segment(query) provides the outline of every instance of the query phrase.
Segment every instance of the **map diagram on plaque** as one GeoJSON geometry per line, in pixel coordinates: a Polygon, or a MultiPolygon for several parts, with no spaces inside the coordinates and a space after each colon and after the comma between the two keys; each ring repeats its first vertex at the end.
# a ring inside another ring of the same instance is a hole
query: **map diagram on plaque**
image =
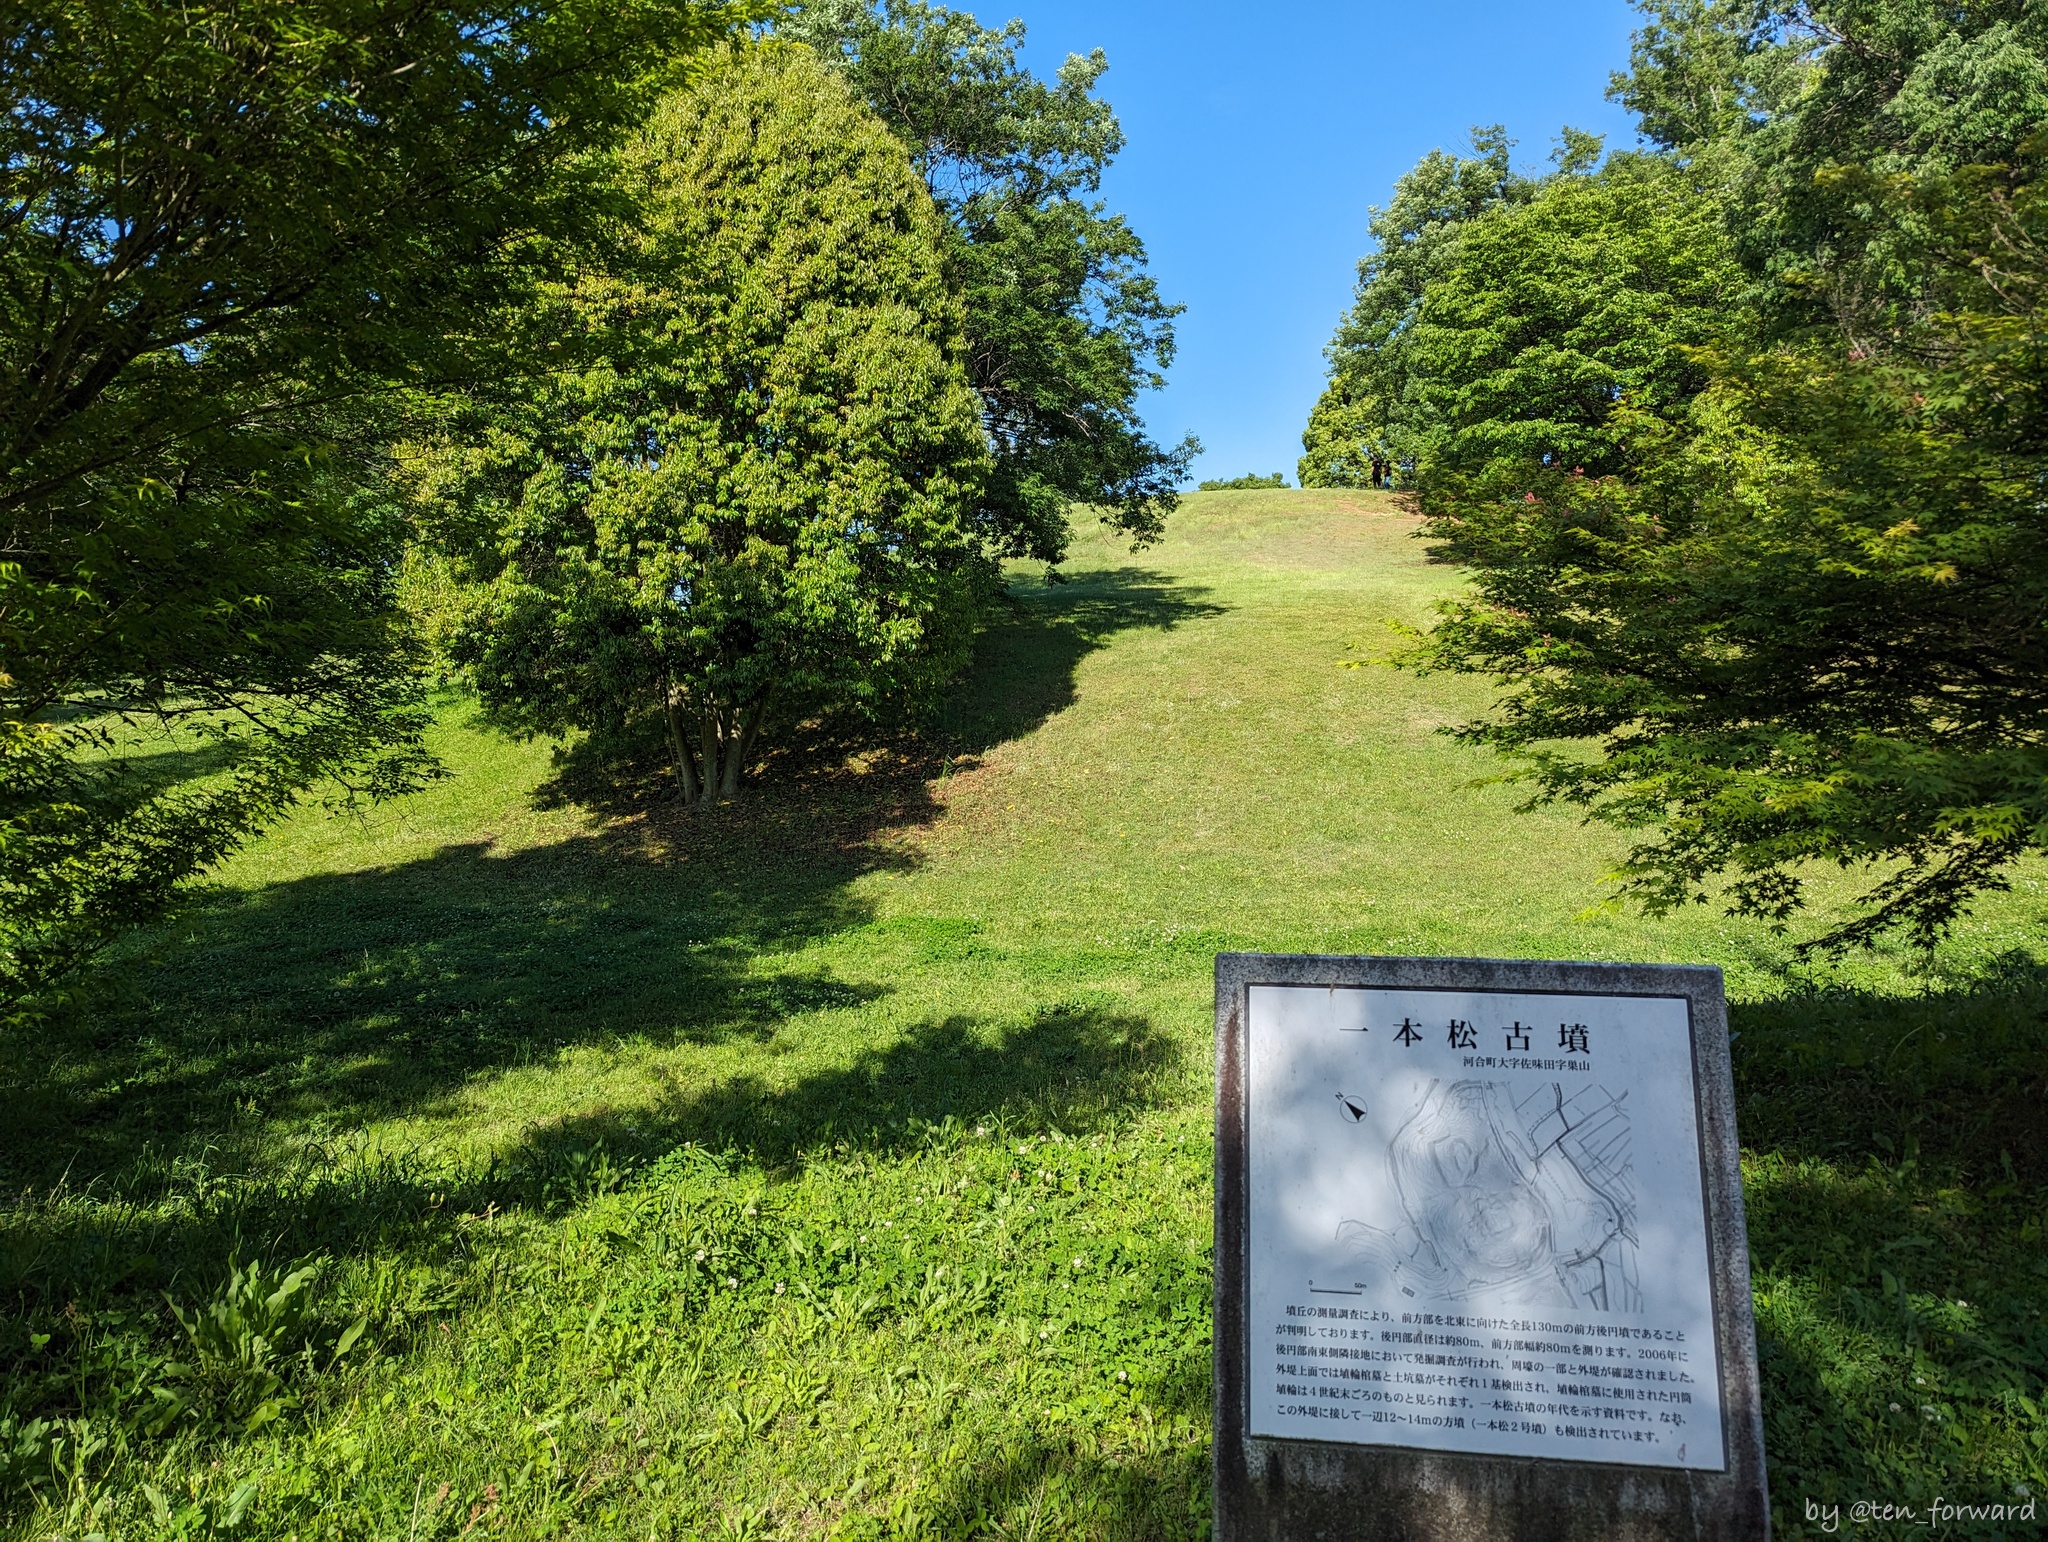
{"type": "Polygon", "coordinates": [[[1477,1080],[1431,1081],[1417,1104],[1386,1134],[1377,1109],[1354,1125],[1366,1138],[1386,1138],[1385,1167],[1404,1220],[1391,1229],[1345,1219],[1336,1234],[1363,1276],[1378,1273],[1411,1298],[1464,1302],[1483,1296],[1505,1305],[1623,1312],[1644,1310],[1636,1259],[1638,1240],[1627,1099],[1595,1086],[1568,1095],[1560,1084],[1546,1083],[1516,1102],[1507,1082],[1477,1080]]]}

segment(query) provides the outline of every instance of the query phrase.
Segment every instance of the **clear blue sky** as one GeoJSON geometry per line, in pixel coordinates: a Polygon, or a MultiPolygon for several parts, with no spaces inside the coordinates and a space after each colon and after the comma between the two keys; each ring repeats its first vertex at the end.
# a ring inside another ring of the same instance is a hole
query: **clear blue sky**
{"type": "Polygon", "coordinates": [[[1323,382],[1322,350],[1351,291],[1356,262],[1367,246],[1367,206],[1385,202],[1395,179],[1431,148],[1462,149],[1471,125],[1501,122],[1518,141],[1517,162],[1542,165],[1562,123],[1607,134],[1611,149],[1634,144],[1630,117],[1603,98],[1609,72],[1624,67],[1634,13],[1623,0],[1455,0],[1226,6],[1210,0],[1005,0],[951,0],[990,26],[1017,15],[1029,27],[1028,63],[1048,75],[1068,53],[1103,47],[1112,65],[1099,88],[1117,110],[1130,143],[1105,182],[1104,197],[1144,238],[1164,294],[1186,304],[1168,389],[1146,400],[1153,434],[1169,444],[1191,430],[1205,443],[1199,477],[1284,470],[1293,483],[1301,430],[1323,382]]]}

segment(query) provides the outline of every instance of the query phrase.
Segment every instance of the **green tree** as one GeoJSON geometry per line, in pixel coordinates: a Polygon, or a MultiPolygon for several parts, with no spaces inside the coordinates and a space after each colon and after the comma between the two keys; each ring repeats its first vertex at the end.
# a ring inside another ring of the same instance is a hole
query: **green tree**
{"type": "Polygon", "coordinates": [[[866,707],[916,696],[958,667],[979,594],[993,576],[969,516],[988,466],[974,395],[965,378],[959,309],[945,282],[943,223],[900,144],[808,50],[777,44],[751,47],[666,103],[622,155],[619,177],[643,216],[612,258],[561,289],[525,322],[533,336],[580,338],[574,361],[522,400],[477,415],[478,434],[413,460],[428,525],[480,581],[454,625],[451,652],[471,669],[488,712],[513,731],[556,735],[576,727],[616,736],[653,721],[665,730],[681,797],[695,803],[732,797],[771,713],[866,707]]]}
{"type": "Polygon", "coordinates": [[[177,880],[217,859],[320,782],[375,796],[413,783],[424,770],[408,640],[391,604],[390,577],[403,527],[375,485],[389,388],[476,366],[464,334],[482,297],[501,295],[533,232],[572,227],[583,191],[563,168],[641,110],[662,73],[730,26],[726,12],[677,0],[424,5],[412,0],[313,0],[289,6],[56,3],[13,9],[0,37],[5,212],[0,227],[0,827],[0,1004],[44,986],[162,904],[177,880]],[[194,755],[149,754],[144,727],[183,724],[204,738],[194,755]]]}
{"type": "Polygon", "coordinates": [[[1434,662],[1490,672],[1518,688],[1500,718],[1464,732],[1530,758],[1542,794],[1576,800],[1621,825],[1657,832],[1630,855],[1624,886],[1657,910],[1700,898],[1724,876],[1734,909],[1784,922],[1803,902],[1803,863],[1875,867],[1864,911],[1824,939],[1830,946],[1866,941],[1897,925],[1930,944],[1980,890],[2004,885],[2011,862],[2048,844],[2048,542],[2038,489],[2048,471],[2048,350],[2039,319],[2048,290],[2048,197],[2029,173],[1987,170],[1863,191],[1910,202],[1910,220],[1953,245],[1942,301],[1896,350],[1873,354],[1848,343],[1782,345],[1724,356],[1688,434],[1661,438],[1667,453],[1635,477],[1531,479],[1530,502],[1467,511],[1449,531],[1474,560],[1478,599],[1452,607],[1427,647],[1434,662]],[[1597,759],[1550,749],[1558,740],[1594,741],[1597,759]]]}
{"type": "Polygon", "coordinates": [[[1722,339],[1739,281],[1715,199],[1686,170],[1661,158],[1624,155],[1595,171],[1559,172],[1518,202],[1503,204],[1467,222],[1432,274],[1399,340],[1407,380],[1406,447],[1417,454],[1425,504],[1443,530],[1490,515],[1504,492],[1520,498],[1534,469],[1598,477],[1631,471],[1644,449],[1655,456],[1709,379],[1697,350],[1722,339]]]}
{"type": "MultiPolygon", "coordinates": [[[[1642,833],[1623,870],[1624,889],[1658,910],[1723,892],[1733,909],[1784,923],[1802,906],[1809,863],[1869,872],[1862,910],[1815,945],[1848,946],[1900,926],[1927,945],[2022,855],[2048,844],[2048,536],[2041,509],[2048,201],[2041,188],[2041,146],[2022,138],[2045,57],[2036,25],[2021,7],[1944,10],[1902,0],[1773,10],[1657,5],[1623,90],[1653,132],[1675,138],[1668,226],[1724,219],[1726,317],[1720,328],[1666,330],[1677,364],[1653,371],[1663,393],[1625,382],[1602,423],[1546,466],[1530,433],[1558,377],[1475,372],[1494,340],[1481,326],[1466,353],[1418,340],[1446,431],[1433,442],[1423,485],[1433,531],[1472,566],[1473,598],[1453,605],[1418,657],[1427,664],[1492,673],[1511,689],[1500,716],[1462,731],[1526,759],[1539,797],[1568,799],[1642,833]]],[[[1629,304],[1677,318],[1690,305],[1680,265],[1664,265],[1629,304]]],[[[1452,280],[1425,299],[1418,338],[1455,314],[1452,280]]],[[[1482,320],[1514,264],[1465,285],[1482,320]]],[[[1606,239],[1625,251],[1646,226],[1617,207],[1606,239]]],[[[1554,259],[1533,240],[1502,252],[1535,273],[1554,259]]],[[[1514,220],[1469,231],[1459,258],[1468,262],[1514,220]]]]}
{"type": "Polygon", "coordinates": [[[1389,205],[1371,210],[1369,229],[1376,249],[1359,262],[1355,299],[1327,350],[1331,377],[1312,414],[1297,472],[1302,487],[1361,486],[1368,482],[1371,462],[1413,455],[1419,422],[1410,396],[1409,335],[1429,284],[1451,259],[1462,226],[1490,210],[1515,204],[1530,196],[1531,182],[1510,167],[1511,142],[1499,126],[1474,128],[1470,158],[1434,150],[1398,181],[1389,205]]]}
{"type": "Polygon", "coordinates": [[[1147,273],[1141,238],[1094,199],[1103,171],[1125,142],[1114,112],[1092,92],[1108,66],[1102,52],[1068,57],[1052,82],[1039,80],[1017,62],[1024,25],[985,29],[969,14],[903,0],[811,0],[779,29],[838,65],[854,88],[906,144],[947,222],[949,279],[965,303],[971,374],[995,460],[977,508],[978,527],[993,551],[1056,564],[1070,541],[1069,508],[1088,504],[1140,542],[1158,535],[1199,445],[1191,437],[1169,450],[1150,440],[1138,411],[1141,392],[1160,386],[1174,351],[1172,320],[1182,308],[1165,303],[1147,273]]]}
{"type": "Polygon", "coordinates": [[[1758,122],[1786,65],[1796,66],[1797,57],[1767,20],[1767,9],[1753,0],[1639,0],[1644,20],[1632,38],[1630,71],[1611,75],[1609,94],[1636,114],[1644,138],[1661,147],[1696,146],[1737,138],[1758,122]]]}
{"type": "Polygon", "coordinates": [[[1362,487],[1372,485],[1388,462],[1384,451],[1388,426],[1380,399],[1360,389],[1359,373],[1335,369],[1315,404],[1302,438],[1303,454],[1297,461],[1297,475],[1302,487],[1362,487]]]}
{"type": "Polygon", "coordinates": [[[2008,164],[2048,118],[2048,13],[2024,0],[1957,6],[1934,0],[1805,0],[1774,4],[1748,0],[1637,0],[1646,20],[1636,36],[1630,73],[1616,76],[1609,93],[1639,114],[1646,137],[1686,158],[1723,160],[1731,231],[1758,284],[1755,297],[1769,323],[1781,332],[1828,325],[1887,328],[1907,322],[1931,276],[1915,264],[1926,253],[1900,212],[1869,203],[1858,184],[1829,174],[1832,168],[1854,166],[1876,175],[1944,176],[1968,165],[2008,164]]]}

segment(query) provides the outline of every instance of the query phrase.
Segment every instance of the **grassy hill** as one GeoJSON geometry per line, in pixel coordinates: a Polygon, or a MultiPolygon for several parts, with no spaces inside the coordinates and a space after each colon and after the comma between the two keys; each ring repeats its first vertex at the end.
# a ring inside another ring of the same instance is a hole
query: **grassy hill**
{"type": "Polygon", "coordinates": [[[480,732],[452,699],[437,738],[452,778],[360,824],[306,818],[252,848],[5,1064],[0,1351],[0,1514],[10,1535],[543,1536],[1158,1538],[1201,1535],[1206,1513],[1210,964],[1227,947],[1719,962],[1733,993],[1776,1502],[1790,1535],[1803,1498],[1999,1497],[2048,1480],[2040,1195],[2048,1160],[2038,872],[1969,922],[1938,961],[1867,957],[1822,978],[1794,969],[1790,942],[1705,909],[1670,923],[1595,909],[1617,841],[1556,812],[1520,816],[1494,762],[1434,731],[1485,707],[1485,685],[1360,667],[1456,584],[1382,494],[1271,491],[1196,495],[1146,553],[1088,536],[1062,585],[1025,575],[930,730],[849,758],[818,743],[785,747],[739,806],[684,814],[650,773],[612,773],[480,732]],[[310,1284],[272,1303],[276,1271],[315,1258],[310,1284]]]}

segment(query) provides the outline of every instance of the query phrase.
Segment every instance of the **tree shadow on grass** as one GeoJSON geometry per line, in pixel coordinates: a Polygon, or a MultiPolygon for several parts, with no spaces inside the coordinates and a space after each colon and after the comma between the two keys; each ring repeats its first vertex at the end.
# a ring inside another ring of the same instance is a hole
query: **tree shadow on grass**
{"type": "MultiPolygon", "coordinates": [[[[895,1043],[775,1085],[755,1074],[673,1097],[620,1118],[590,1115],[534,1129],[501,1160],[462,1174],[399,1154],[328,1163],[296,1183],[288,1175],[219,1184],[200,1202],[166,1211],[116,1203],[21,1206],[0,1227],[0,1286],[15,1322],[0,1327],[0,1375],[14,1378],[19,1407],[51,1417],[108,1413],[87,1340],[113,1322],[136,1364],[150,1363],[142,1319],[153,1318],[166,1341],[160,1289],[181,1301],[204,1301],[230,1259],[362,1258],[343,1312],[370,1315],[377,1355],[395,1359],[435,1347],[505,1240],[531,1236],[524,1222],[492,1233],[474,1228],[492,1209],[573,1210],[613,1187],[623,1171],[689,1143],[713,1153],[675,1171],[702,1174],[716,1200],[689,1202],[687,1218],[733,1212],[754,1181],[751,1166],[897,1156],[951,1138],[979,1158],[997,1185],[1011,1161],[999,1144],[966,1134],[978,1125],[1014,1137],[1056,1125],[1070,1138],[1150,1108],[1179,1066],[1177,1044],[1135,1013],[1068,1005],[1009,1022],[956,1016],[916,1024],[895,1043]]],[[[1183,1352],[1110,1450],[1031,1433],[944,1471],[943,1513],[973,1523],[1039,1516],[1037,1535],[1179,1536],[1206,1492],[1192,1420],[1206,1400],[1206,1361],[1198,1341],[1183,1352]]],[[[676,1174],[657,1169],[641,1193],[614,1204],[606,1287],[672,1298],[687,1286],[653,1240],[667,1223],[657,1196],[676,1174]]],[[[868,1290],[892,1296],[891,1314],[916,1280],[881,1271],[868,1290]]],[[[794,1269],[779,1229],[759,1234],[779,1277],[794,1269]]],[[[576,1294],[579,1284],[547,1266],[517,1276],[576,1294]]],[[[1002,1535],[966,1525],[941,1535],[1002,1535]]],[[[577,1297],[576,1320],[593,1304],[577,1297]]]]}
{"type": "MultiPolygon", "coordinates": [[[[759,966],[759,955],[861,927],[873,918],[856,880],[918,860],[904,835],[940,813],[931,780],[944,765],[1030,730],[1072,701],[1080,661],[1125,629],[1175,626],[1218,611],[1196,592],[1135,569],[1025,591],[985,629],[972,671],[949,696],[935,728],[861,758],[832,745],[797,746],[737,805],[693,814],[627,780],[587,794],[608,821],[596,834],[502,856],[484,839],[400,865],[199,896],[178,921],[112,971],[111,988],[28,1046],[12,1046],[1,1071],[0,1184],[13,1194],[66,1192],[65,1227],[94,1236],[100,1283],[160,1276],[237,1237],[281,1257],[410,1217],[433,1232],[448,1175],[402,1159],[336,1160],[331,1153],[365,1122],[448,1107],[474,1079],[551,1061],[568,1046],[633,1040],[658,1046],[769,1039],[796,1015],[872,1001],[888,987],[759,966]],[[175,1194],[187,1218],[163,1233],[144,1214],[175,1194]],[[222,1194],[239,1183],[249,1200],[186,1206],[194,1185],[222,1194]]],[[[1149,1042],[1137,1027],[1058,1017],[1037,1021],[995,1053],[967,1023],[935,1024],[808,1096],[841,1107],[834,1127],[880,1135],[890,1119],[994,1114],[1036,1093],[1068,1097],[1149,1042]]],[[[792,1103],[745,1079],[650,1126],[647,1140],[696,1138],[715,1129],[773,1162],[799,1148],[792,1103]]],[[[26,1204],[5,1215],[13,1275],[38,1272],[50,1209],[26,1204]]],[[[536,1170],[604,1132],[546,1131],[536,1170]]]]}
{"type": "Polygon", "coordinates": [[[219,1178],[173,1161],[135,1161],[114,1177],[122,1192],[91,1198],[68,1192],[0,1214],[0,1288],[43,1300],[97,1297],[115,1289],[159,1288],[181,1274],[213,1275],[231,1255],[300,1258],[316,1254],[433,1257],[457,1243],[463,1215],[519,1206],[546,1209],[578,1202],[598,1168],[617,1176],[688,1143],[772,1169],[809,1157],[862,1153],[885,1158],[918,1149],[938,1130],[1037,1131],[1055,1124],[1072,1136],[1152,1104],[1161,1079],[1178,1065],[1177,1047],[1140,1016],[1082,1008],[1044,1010],[1018,1025],[958,1017],[913,1026],[896,1043],[778,1086],[750,1073],[620,1111],[573,1116],[538,1125],[491,1160],[462,1169],[403,1153],[323,1160],[309,1167],[219,1178]],[[204,1200],[162,1212],[151,1203],[163,1189],[191,1189],[196,1175],[204,1200]]]}
{"type": "Polygon", "coordinates": [[[916,864],[908,834],[941,814],[932,783],[941,772],[1035,727],[1073,701],[1079,663],[1124,630],[1172,627],[1219,611],[1197,591],[1134,567],[1021,590],[982,632],[973,665],[925,731],[853,752],[818,726],[777,753],[745,797],[719,810],[681,810],[651,767],[602,768],[571,756],[543,797],[578,800],[609,817],[598,834],[502,856],[482,840],[386,869],[317,875],[253,892],[201,895],[155,947],[111,972],[130,999],[71,1014],[31,1056],[9,1054],[1,1088],[17,1114],[0,1136],[0,1184],[91,1183],[122,1170],[144,1151],[245,1136],[264,1128],[345,1130],[369,1120],[430,1109],[478,1076],[546,1060],[568,1045],[636,1038],[664,1044],[766,1036],[796,1014],[873,999],[883,988],[754,965],[761,951],[793,947],[867,924],[872,908],[853,888],[863,875],[916,864]]]}
{"type": "Polygon", "coordinates": [[[596,1145],[631,1158],[659,1154],[686,1143],[732,1153],[771,1169],[845,1148],[888,1157],[919,1149],[934,1126],[985,1127],[1006,1132],[1058,1126],[1066,1135],[1082,1134],[1150,1103],[1160,1078],[1177,1068],[1177,1048],[1143,1017],[1091,1008],[1057,1007],[1040,1010],[1022,1024],[1008,1026],[961,1014],[917,1025],[885,1048],[863,1052],[846,1065],[777,1085],[754,1073],[734,1077],[702,1090],[681,1092],[629,1112],[570,1117],[533,1132],[516,1163],[539,1173],[559,1172],[596,1145]]]}
{"type": "Polygon", "coordinates": [[[1803,1534],[1803,1505],[1873,1497],[1922,1506],[1939,1495],[1975,1503],[2012,1498],[2012,1484],[2031,1474],[2026,1453],[2038,1436],[2017,1400],[2048,1377],[2048,1270],[2037,1237],[2048,1163],[2048,969],[2016,959],[1971,985],[1908,998],[1826,991],[1733,1007],[1735,1063],[1751,1254],[1755,1262],[1768,1455],[1777,1520],[1789,1534],[1803,1534]]]}
{"type": "Polygon", "coordinates": [[[643,744],[631,754],[587,740],[561,754],[556,775],[539,790],[543,806],[583,805],[638,824],[641,836],[671,854],[729,852],[774,842],[796,823],[836,825],[850,838],[870,839],[927,822],[936,815],[929,784],[942,775],[972,770],[990,749],[1029,734],[1075,702],[1079,665],[1122,632],[1169,629],[1227,613],[1202,587],[1181,583],[1151,570],[1130,567],[1086,573],[1058,583],[1020,582],[997,604],[983,623],[968,671],[919,723],[892,728],[838,714],[773,726],[738,801],[711,813],[678,808],[666,752],[651,724],[643,744]]]}
{"type": "Polygon", "coordinates": [[[1135,567],[1086,573],[1055,584],[1035,583],[1019,587],[985,629],[967,689],[948,694],[932,727],[932,735],[949,755],[979,756],[995,745],[1023,735],[1074,703],[1079,662],[1120,633],[1137,630],[1169,630],[1190,622],[1222,616],[1229,608],[1210,599],[1207,589],[1174,581],[1155,572],[1135,567]]]}
{"type": "Polygon", "coordinates": [[[2017,957],[1999,961],[1975,981],[1910,997],[1823,990],[1732,1006],[1730,1024],[1744,1146],[1836,1162],[1898,1162],[1912,1148],[1917,1162],[1981,1181],[2009,1179],[2035,1188],[2048,1182],[2048,966],[2017,957]]]}
{"type": "Polygon", "coordinates": [[[179,1149],[197,1139],[249,1151],[267,1127],[297,1135],[343,1132],[371,1120],[432,1110],[476,1077],[549,1060],[569,1045],[640,1039],[669,1045],[771,1035],[782,1021],[804,1012],[873,1000],[882,989],[800,971],[756,971],[756,950],[861,924],[866,912],[846,891],[847,877],[871,865],[836,847],[769,869],[750,885],[715,866],[663,867],[597,836],[500,857],[478,842],[388,869],[311,877],[202,906],[186,922],[193,934],[141,982],[148,1009],[78,1023],[45,1063],[19,1069],[6,1175],[16,1187],[45,1185],[62,1169],[75,1185],[121,1171],[149,1147],[179,1149]]]}

